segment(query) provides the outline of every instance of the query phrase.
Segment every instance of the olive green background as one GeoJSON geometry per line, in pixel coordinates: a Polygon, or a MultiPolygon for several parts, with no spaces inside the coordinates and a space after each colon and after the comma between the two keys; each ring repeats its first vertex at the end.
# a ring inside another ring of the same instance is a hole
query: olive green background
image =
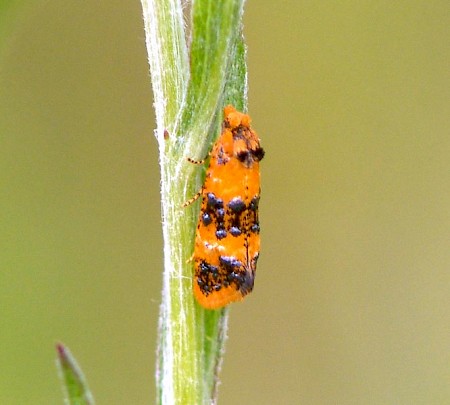
{"type": "MultiPolygon", "coordinates": [[[[262,248],[254,294],[231,309],[229,338],[220,391],[220,404],[450,404],[450,38],[448,1],[248,1],[246,6],[245,33],[249,49],[249,110],[267,153],[262,163],[262,248]]],[[[140,2],[115,0],[107,2],[34,1],[10,14],[8,36],[2,39],[0,75],[0,404],[62,404],[62,396],[55,366],[54,342],[66,342],[83,366],[98,404],[154,404],[155,343],[162,268],[158,159],[140,2]]]]}

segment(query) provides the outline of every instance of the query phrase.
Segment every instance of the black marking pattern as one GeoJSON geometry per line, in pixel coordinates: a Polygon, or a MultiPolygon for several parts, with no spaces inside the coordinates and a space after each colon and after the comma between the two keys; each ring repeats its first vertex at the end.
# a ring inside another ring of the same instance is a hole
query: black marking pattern
{"type": "MultiPolygon", "coordinates": [[[[210,192],[204,196],[203,208],[201,216],[202,223],[207,229],[211,227],[218,240],[224,239],[228,237],[232,238],[241,236],[242,234],[246,235],[245,243],[248,249],[248,238],[251,233],[259,234],[258,207],[260,196],[256,194],[247,205],[241,197],[235,197],[225,205],[222,199],[218,198],[215,194],[210,192]]],[[[247,263],[243,263],[233,256],[219,256],[219,262],[217,266],[204,260],[199,261],[199,271],[197,275],[197,282],[203,294],[207,296],[214,291],[219,291],[223,288],[231,286],[238,290],[244,295],[248,294],[252,290],[254,282],[254,274],[259,253],[253,258],[248,258],[247,263]]]]}
{"type": "Polygon", "coordinates": [[[215,291],[219,291],[223,288],[226,288],[231,286],[240,291],[242,295],[246,295],[252,291],[254,283],[254,273],[257,257],[252,260],[252,270],[246,269],[243,263],[232,256],[219,256],[220,266],[215,266],[210,264],[203,260],[200,262],[199,267],[200,271],[197,277],[197,282],[202,292],[207,295],[215,291]]]}

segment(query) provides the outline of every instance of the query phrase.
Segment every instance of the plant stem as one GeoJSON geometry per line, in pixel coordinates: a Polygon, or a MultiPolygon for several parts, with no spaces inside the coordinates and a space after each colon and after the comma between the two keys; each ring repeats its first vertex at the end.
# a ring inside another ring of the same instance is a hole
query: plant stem
{"type": "Polygon", "coordinates": [[[199,158],[204,157],[212,139],[217,135],[222,107],[225,101],[232,103],[239,108],[244,108],[246,103],[246,81],[245,50],[241,37],[241,21],[243,9],[243,0],[224,0],[220,1],[200,0],[194,1],[191,8],[192,17],[190,50],[188,56],[181,3],[175,0],[142,0],[148,53],[154,95],[157,126],[156,135],[159,147],[161,174],[161,193],[164,247],[164,267],[162,301],[160,312],[157,376],[157,401],[161,404],[209,404],[215,402],[218,378],[227,326],[227,310],[206,311],[195,302],[192,292],[192,263],[188,262],[191,257],[198,214],[198,204],[183,208],[184,203],[200,189],[202,182],[201,171],[187,161],[187,157],[199,158]]]}

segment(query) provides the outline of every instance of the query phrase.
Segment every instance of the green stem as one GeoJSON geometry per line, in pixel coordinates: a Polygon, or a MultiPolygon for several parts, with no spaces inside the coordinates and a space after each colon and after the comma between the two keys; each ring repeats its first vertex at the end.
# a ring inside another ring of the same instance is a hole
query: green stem
{"type": "Polygon", "coordinates": [[[243,9],[243,0],[225,0],[219,1],[197,0],[192,3],[191,39],[189,57],[185,37],[182,11],[180,2],[175,0],[142,0],[151,75],[154,94],[157,123],[156,133],[160,151],[161,185],[164,249],[164,267],[162,301],[160,313],[157,377],[157,399],[159,404],[214,404],[217,393],[217,381],[225,342],[228,310],[211,311],[203,309],[195,302],[192,292],[192,263],[188,262],[192,254],[195,230],[198,216],[198,205],[183,207],[183,203],[195,194],[202,184],[201,171],[187,161],[187,157],[200,158],[206,155],[212,139],[217,136],[222,108],[225,101],[244,109],[246,102],[246,83],[245,50],[241,37],[241,21],[243,9]]]}

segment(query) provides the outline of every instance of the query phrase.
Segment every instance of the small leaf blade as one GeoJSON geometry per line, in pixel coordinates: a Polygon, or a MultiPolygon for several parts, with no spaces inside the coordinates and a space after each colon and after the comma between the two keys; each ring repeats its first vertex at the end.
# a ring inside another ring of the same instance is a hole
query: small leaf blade
{"type": "Polygon", "coordinates": [[[65,399],[65,403],[69,405],[94,405],[95,403],[92,395],[87,384],[87,382],[79,366],[67,347],[60,343],[56,344],[57,356],[57,364],[63,384],[66,398],[65,399]]]}

